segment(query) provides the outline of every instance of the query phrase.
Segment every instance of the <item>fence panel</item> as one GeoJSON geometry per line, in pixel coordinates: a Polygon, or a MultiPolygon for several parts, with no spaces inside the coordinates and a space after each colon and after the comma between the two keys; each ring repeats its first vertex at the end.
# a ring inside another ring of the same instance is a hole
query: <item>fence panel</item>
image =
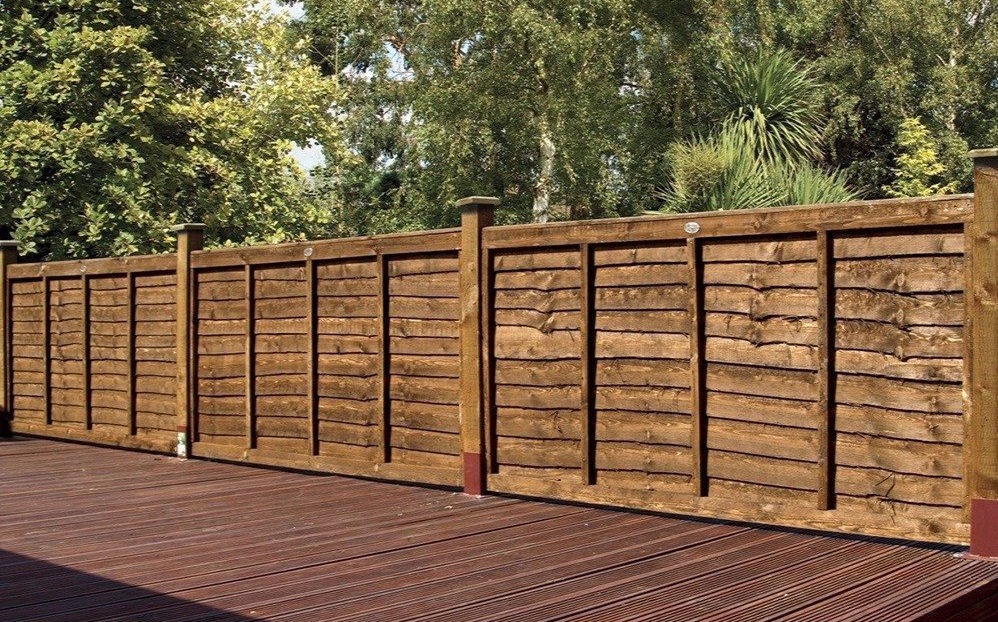
{"type": "Polygon", "coordinates": [[[461,482],[459,398],[459,292],[457,282],[459,231],[447,231],[245,249],[192,253],[197,323],[193,334],[196,363],[193,455],[455,486],[461,482]]]}
{"type": "Polygon", "coordinates": [[[175,256],[156,256],[13,265],[8,268],[11,348],[10,355],[15,431],[136,448],[174,452],[176,421],[176,292],[175,256]]]}
{"type": "Polygon", "coordinates": [[[974,205],[967,197],[816,208],[484,229],[494,291],[489,298],[490,360],[495,373],[488,417],[492,424],[490,490],[782,524],[956,541],[967,538],[962,448],[966,264],[962,237],[974,205]]]}

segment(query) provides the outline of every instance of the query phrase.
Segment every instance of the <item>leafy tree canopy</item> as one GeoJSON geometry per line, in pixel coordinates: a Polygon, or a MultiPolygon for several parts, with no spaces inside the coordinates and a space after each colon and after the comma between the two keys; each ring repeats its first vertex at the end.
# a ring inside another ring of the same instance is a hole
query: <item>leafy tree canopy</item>
{"type": "Polygon", "coordinates": [[[998,33],[992,0],[908,0],[760,2],[756,0],[602,0],[595,2],[539,0],[382,0],[377,2],[305,0],[306,19],[298,26],[315,38],[314,57],[329,73],[346,77],[354,90],[345,119],[360,159],[346,172],[339,163],[324,172],[327,182],[338,189],[340,204],[368,206],[354,213],[352,230],[436,226],[454,221],[449,201],[462,194],[494,193],[505,198],[504,218],[519,220],[628,214],[656,206],[654,189],[671,185],[676,144],[717,133],[719,119],[739,111],[728,123],[753,133],[756,146],[791,168],[804,157],[815,180],[828,169],[867,198],[887,196],[903,174],[905,120],[918,118],[943,170],[930,181],[941,188],[970,189],[968,148],[998,144],[998,33]],[[759,70],[818,82],[819,90],[783,91],[789,99],[775,100],[771,91],[746,92],[738,83],[757,78],[738,59],[777,49],[786,49],[785,61],[759,70]],[[770,133],[751,128],[760,118],[777,119],[782,108],[810,104],[779,142],[788,152],[771,152],[770,133]]]}
{"type": "Polygon", "coordinates": [[[210,244],[282,240],[320,231],[329,216],[304,200],[301,173],[288,155],[292,143],[320,139],[335,158],[336,128],[329,113],[338,96],[337,86],[306,61],[304,45],[287,37],[281,19],[238,0],[0,0],[0,225],[21,242],[22,253],[48,258],[164,251],[174,246],[168,227],[184,220],[205,220],[210,244]]]}

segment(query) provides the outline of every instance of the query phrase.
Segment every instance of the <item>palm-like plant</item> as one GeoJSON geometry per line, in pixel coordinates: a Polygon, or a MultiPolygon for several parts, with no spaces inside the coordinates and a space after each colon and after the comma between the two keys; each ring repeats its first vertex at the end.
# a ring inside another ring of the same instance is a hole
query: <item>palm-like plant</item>
{"type": "Polygon", "coordinates": [[[656,195],[668,212],[687,212],[846,201],[857,196],[847,187],[845,176],[838,171],[827,171],[812,162],[819,156],[821,118],[814,103],[820,86],[809,72],[783,51],[767,55],[763,53],[727,65],[720,70],[716,82],[727,112],[717,132],[707,137],[697,137],[672,145],[667,155],[672,181],[656,195]]]}
{"type": "Polygon", "coordinates": [[[742,134],[755,146],[757,155],[768,162],[784,162],[792,165],[819,157],[821,116],[816,105],[819,85],[806,67],[794,60],[783,50],[768,54],[762,52],[723,65],[715,77],[714,82],[727,113],[724,124],[731,131],[742,134]]]}

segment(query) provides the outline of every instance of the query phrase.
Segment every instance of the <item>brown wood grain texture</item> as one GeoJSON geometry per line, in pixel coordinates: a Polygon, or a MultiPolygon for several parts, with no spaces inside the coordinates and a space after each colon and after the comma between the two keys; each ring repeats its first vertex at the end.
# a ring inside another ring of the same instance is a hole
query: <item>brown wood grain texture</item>
{"type": "Polygon", "coordinates": [[[42,276],[43,288],[43,310],[42,314],[43,330],[43,374],[44,422],[46,426],[52,424],[51,393],[51,285],[49,276],[42,276]]]}
{"type": "Polygon", "coordinates": [[[703,244],[704,270],[710,281],[698,287],[704,297],[704,374],[709,462],[710,494],[759,494],[763,500],[790,494],[796,501],[817,488],[816,465],[819,455],[817,444],[817,372],[819,365],[819,290],[821,283],[816,261],[815,236],[768,236],[758,239],[705,240],[703,244]]]}
{"type": "Polygon", "coordinates": [[[309,258],[305,264],[306,294],[306,316],[308,336],[308,347],[306,355],[306,373],[307,385],[306,389],[308,420],[308,453],[313,456],[319,455],[320,449],[320,430],[318,384],[319,373],[318,352],[318,339],[319,323],[317,299],[317,270],[315,262],[309,258]]]}
{"type": "Polygon", "coordinates": [[[182,225],[174,228],[177,235],[176,263],[174,268],[176,305],[174,318],[175,350],[176,430],[181,433],[186,432],[187,452],[189,456],[192,443],[197,439],[198,419],[197,415],[198,355],[197,349],[199,324],[198,277],[191,268],[190,253],[203,249],[203,228],[193,225],[182,225]]]}
{"type": "Polygon", "coordinates": [[[255,370],[256,348],[255,321],[256,317],[255,304],[255,272],[253,264],[246,264],[244,268],[244,294],[245,332],[242,338],[243,344],[245,375],[245,382],[244,410],[246,435],[245,446],[249,449],[255,449],[257,437],[256,430],[256,385],[255,370]]]}
{"type": "MultiPolygon", "coordinates": [[[[974,237],[975,233],[973,225],[967,225],[961,234],[964,246],[965,272],[965,295],[972,302],[964,306],[963,329],[968,338],[964,342],[962,383],[964,390],[963,415],[960,419],[959,434],[959,441],[964,444],[962,517],[965,522],[970,522],[972,514],[974,472],[975,467],[973,459],[976,449],[970,436],[973,432],[967,420],[974,417],[975,410],[974,406],[975,392],[973,387],[974,377],[973,369],[975,362],[977,347],[974,342],[976,331],[973,313],[976,308],[972,300],[976,291],[976,267],[974,255],[974,237]]],[[[904,426],[905,430],[910,430],[912,426],[904,426]]],[[[951,422],[953,418],[946,417],[951,422]]]]}
{"type": "Polygon", "coordinates": [[[306,248],[313,248],[311,259],[318,262],[324,262],[329,260],[372,259],[379,255],[389,256],[433,252],[455,251],[460,249],[460,229],[445,229],[435,231],[393,234],[365,237],[292,243],[262,247],[251,247],[203,251],[192,255],[192,265],[196,268],[223,267],[293,263],[300,261],[306,248]]]}
{"type": "Polygon", "coordinates": [[[969,293],[970,315],[973,319],[971,330],[972,362],[970,371],[972,412],[966,415],[968,468],[967,497],[992,500],[998,499],[998,157],[991,156],[975,158],[974,177],[974,219],[970,226],[973,290],[969,293]]]}
{"type": "Polygon", "coordinates": [[[172,272],[176,267],[176,259],[172,254],[123,257],[18,264],[9,271],[9,279],[39,279],[43,277],[57,278],[62,277],[78,277],[84,272],[93,276],[118,275],[122,276],[128,272],[172,272]]]}
{"type": "Polygon", "coordinates": [[[135,273],[127,272],[127,298],[125,303],[127,314],[127,335],[126,356],[127,366],[128,432],[130,436],[135,436],[137,431],[136,394],[135,385],[136,357],[136,337],[135,332],[136,320],[135,316],[136,298],[135,273]]]}
{"type": "Polygon", "coordinates": [[[13,407],[14,385],[14,377],[13,368],[15,356],[13,345],[14,288],[10,280],[9,268],[17,263],[18,259],[17,241],[9,240],[0,241],[0,315],[0,358],[0,392],[0,407],[2,415],[12,419],[15,415],[13,407]]]}
{"type": "Polygon", "coordinates": [[[379,462],[390,463],[393,457],[392,447],[391,412],[392,403],[391,390],[391,369],[392,343],[390,333],[390,326],[392,315],[390,284],[390,260],[383,254],[377,256],[377,299],[378,341],[377,351],[378,363],[378,382],[377,405],[379,416],[378,428],[379,462]]]}
{"type": "Polygon", "coordinates": [[[539,225],[521,225],[486,228],[483,242],[488,249],[512,248],[523,249],[587,243],[619,243],[649,240],[685,240],[689,235],[682,229],[685,222],[696,221],[699,225],[698,238],[710,238],[805,233],[822,229],[833,231],[911,226],[961,224],[973,218],[973,202],[970,194],[935,198],[900,199],[839,204],[832,206],[799,207],[728,211],[649,218],[640,217],[598,221],[580,221],[539,225]]]}
{"type": "Polygon", "coordinates": [[[834,256],[834,237],[826,231],[818,231],[817,236],[817,267],[818,311],[817,317],[818,331],[817,407],[819,414],[817,437],[818,444],[817,467],[817,505],[820,510],[834,509],[835,497],[835,398],[834,393],[835,363],[835,348],[834,289],[837,285],[836,260],[834,256]]]}
{"type": "MultiPolygon", "coordinates": [[[[498,473],[499,469],[498,455],[499,419],[495,403],[496,387],[496,360],[494,355],[495,335],[495,328],[501,317],[496,308],[494,283],[500,257],[484,246],[479,238],[479,245],[482,250],[480,275],[481,333],[482,342],[480,348],[482,383],[482,448],[486,474],[486,489],[489,476],[498,473]]],[[[539,313],[533,318],[542,324],[547,321],[547,316],[539,313]]]]}
{"type": "Polygon", "coordinates": [[[594,248],[588,244],[581,244],[580,249],[580,273],[579,277],[580,305],[580,345],[579,362],[580,374],[581,454],[582,483],[588,485],[595,484],[597,476],[595,428],[597,415],[595,371],[596,360],[597,338],[595,328],[595,293],[600,274],[594,269],[594,248]]]}
{"type": "Polygon", "coordinates": [[[704,268],[703,245],[695,238],[688,238],[686,246],[686,255],[689,284],[688,289],[690,293],[688,303],[690,334],[689,338],[690,408],[690,436],[691,484],[694,495],[702,497],[709,494],[707,430],[707,401],[705,307],[703,275],[704,268]]]}
{"type": "MultiPolygon", "coordinates": [[[[580,246],[527,253],[515,252],[492,255],[497,275],[515,275],[516,288],[492,289],[493,309],[491,397],[495,423],[490,453],[495,459],[490,471],[506,472],[508,468],[551,469],[574,469],[573,480],[582,483],[590,480],[586,475],[592,467],[583,464],[589,443],[582,440],[586,426],[583,420],[600,398],[594,393],[589,407],[584,408],[581,384],[584,372],[583,351],[590,349],[581,333],[593,320],[584,317],[583,300],[587,289],[593,307],[599,308],[598,287],[584,285],[582,267],[585,262],[580,246]],[[499,320],[502,309],[525,310],[538,316],[532,323],[516,321],[512,316],[499,320]],[[573,317],[565,329],[556,329],[546,318],[573,317]]],[[[586,276],[594,283],[595,273],[586,276]]]]}
{"type": "Polygon", "coordinates": [[[82,365],[84,424],[85,430],[91,430],[93,426],[92,415],[92,399],[91,390],[92,378],[91,329],[91,301],[90,276],[84,273],[81,277],[81,296],[83,309],[82,314],[82,338],[83,346],[82,365]]]}
{"type": "Polygon", "coordinates": [[[459,374],[458,425],[460,432],[459,453],[472,459],[476,467],[463,475],[465,490],[478,494],[484,491],[486,474],[492,467],[494,456],[490,450],[493,445],[494,428],[491,393],[491,360],[492,302],[489,294],[503,281],[492,269],[492,257],[483,251],[482,232],[485,227],[492,226],[496,201],[475,201],[471,199],[457,203],[461,216],[461,248],[459,256],[457,293],[460,301],[460,318],[457,328],[459,336],[459,374]]]}

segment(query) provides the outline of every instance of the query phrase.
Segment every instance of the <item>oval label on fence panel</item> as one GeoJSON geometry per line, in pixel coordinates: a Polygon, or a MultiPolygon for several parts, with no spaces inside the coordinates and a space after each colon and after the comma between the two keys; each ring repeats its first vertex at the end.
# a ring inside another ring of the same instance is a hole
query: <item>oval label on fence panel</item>
{"type": "Polygon", "coordinates": [[[700,225],[696,222],[686,222],[683,227],[684,231],[688,234],[694,234],[698,233],[700,229],[700,225]]]}

